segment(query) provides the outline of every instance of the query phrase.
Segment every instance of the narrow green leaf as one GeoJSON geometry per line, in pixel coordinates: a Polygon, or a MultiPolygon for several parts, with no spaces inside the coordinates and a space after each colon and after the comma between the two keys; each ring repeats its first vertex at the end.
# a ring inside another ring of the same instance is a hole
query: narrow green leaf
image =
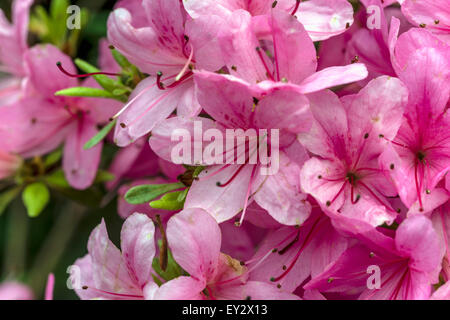
{"type": "Polygon", "coordinates": [[[177,191],[169,193],[167,193],[161,197],[161,199],[150,202],[150,206],[155,209],[169,210],[172,211],[182,210],[184,205],[184,200],[183,195],[185,194],[185,190],[181,190],[183,191],[177,191]],[[182,199],[181,201],[178,199],[182,199]]]}
{"type": "Polygon", "coordinates": [[[141,204],[149,202],[166,193],[171,191],[185,187],[183,183],[175,183],[171,184],[144,185],[134,187],[129,190],[125,195],[125,199],[128,203],[133,204],[141,204]]]}
{"type": "Polygon", "coordinates": [[[31,217],[37,217],[43,210],[46,206],[50,199],[50,193],[48,189],[44,183],[37,182],[27,186],[24,190],[22,194],[22,199],[24,204],[27,209],[28,215],[31,217]]]}
{"type": "Polygon", "coordinates": [[[5,211],[8,206],[17,196],[20,192],[21,191],[21,187],[17,187],[10,189],[0,194],[0,216],[5,211]]]}
{"type": "Polygon", "coordinates": [[[123,68],[128,68],[132,66],[132,64],[128,61],[126,57],[125,57],[121,54],[115,49],[112,49],[111,52],[113,57],[118,64],[123,68]]]}
{"type": "Polygon", "coordinates": [[[84,149],[86,150],[91,148],[95,146],[103,140],[108,134],[112,129],[116,123],[116,120],[114,120],[110,122],[104,127],[92,138],[84,145],[84,149]]]}
{"type": "Polygon", "coordinates": [[[109,172],[104,170],[99,170],[95,179],[94,183],[100,183],[107,182],[113,180],[114,180],[115,176],[109,172]]]}
{"type": "Polygon", "coordinates": [[[44,166],[47,168],[55,164],[62,159],[62,149],[60,148],[47,155],[44,161],[44,166]]]}
{"type": "MultiPolygon", "coordinates": [[[[96,75],[92,77],[98,82],[101,87],[110,92],[117,88],[118,83],[116,81],[105,75],[96,75]]],[[[75,59],[75,64],[82,70],[87,73],[93,73],[100,72],[100,70],[83,60],[79,59],[75,59]]]]}
{"type": "Polygon", "coordinates": [[[68,182],[65,177],[65,175],[62,169],[59,169],[44,177],[44,182],[46,182],[50,187],[57,188],[70,188],[70,186],[68,182]]]}
{"type": "Polygon", "coordinates": [[[96,88],[82,87],[73,87],[65,89],[56,92],[54,96],[58,96],[81,97],[88,97],[105,98],[121,100],[118,96],[114,95],[108,91],[96,88]]]}

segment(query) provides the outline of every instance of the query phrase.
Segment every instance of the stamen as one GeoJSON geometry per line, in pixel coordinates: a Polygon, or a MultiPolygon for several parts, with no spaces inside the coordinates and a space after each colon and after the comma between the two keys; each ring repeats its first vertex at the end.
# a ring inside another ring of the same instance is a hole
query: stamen
{"type": "Polygon", "coordinates": [[[126,299],[140,299],[145,298],[142,296],[125,294],[121,294],[107,291],[95,288],[96,287],[83,286],[82,288],[83,290],[87,290],[89,289],[100,293],[114,296],[119,297],[126,299]]]}
{"type": "Polygon", "coordinates": [[[396,212],[396,211],[392,209],[389,205],[385,204],[372,190],[364,183],[361,181],[359,181],[359,184],[367,190],[379,203],[386,207],[386,209],[392,212],[396,212]]]}
{"type": "Polygon", "coordinates": [[[266,70],[266,73],[270,80],[274,81],[274,79],[272,74],[269,69],[263,56],[261,52],[261,48],[260,47],[256,47],[256,50],[259,57],[263,65],[266,70]]]}
{"type": "Polygon", "coordinates": [[[293,17],[296,13],[298,9],[301,2],[301,0],[296,0],[296,5],[291,13],[291,14],[293,17]]]}
{"type": "Polygon", "coordinates": [[[423,207],[421,196],[421,190],[419,186],[418,177],[418,162],[416,159],[414,167],[415,175],[415,180],[416,190],[419,202],[420,208],[419,210],[422,211],[424,210],[423,207]]]}
{"type": "Polygon", "coordinates": [[[101,75],[116,76],[120,76],[120,74],[115,73],[103,72],[99,72],[84,74],[80,75],[72,74],[65,70],[63,67],[61,62],[57,62],[56,64],[60,71],[66,75],[70,77],[77,78],[83,78],[96,75],[101,75]]]}
{"type": "Polygon", "coordinates": [[[346,180],[342,185],[339,191],[338,192],[331,201],[327,201],[326,204],[327,207],[331,206],[331,205],[338,197],[343,191],[348,181],[346,180]]]}
{"type": "Polygon", "coordinates": [[[231,183],[237,176],[242,170],[245,166],[247,164],[242,164],[229,180],[223,184],[221,182],[217,182],[216,185],[219,187],[225,187],[231,183]]]}
{"type": "Polygon", "coordinates": [[[176,76],[175,81],[180,81],[181,77],[185,74],[188,69],[191,62],[193,58],[194,52],[193,46],[191,44],[191,51],[188,60],[187,60],[185,65],[178,75],[176,76]]]}
{"type": "Polygon", "coordinates": [[[384,135],[380,135],[379,137],[384,139],[389,142],[390,142],[395,145],[408,149],[410,149],[409,147],[403,144],[396,142],[392,140],[387,139],[384,135]]]}
{"type": "Polygon", "coordinates": [[[169,88],[174,88],[181,84],[182,82],[183,84],[183,81],[187,79],[193,75],[193,73],[194,72],[190,71],[189,72],[183,75],[179,80],[174,82],[166,87],[169,88]]]}
{"type": "Polygon", "coordinates": [[[255,172],[257,167],[258,166],[254,165],[251,175],[245,199],[243,210],[239,223],[239,226],[241,226],[243,222],[248,205],[248,202],[252,185],[253,185],[255,174],[255,172]]]}
{"type": "Polygon", "coordinates": [[[318,218],[314,223],[311,228],[299,250],[295,256],[293,260],[283,273],[279,276],[273,279],[276,283],[277,282],[284,278],[292,269],[297,261],[300,255],[304,249],[310,242],[311,239],[313,239],[312,235],[316,229],[316,226],[321,219],[322,218],[318,218]]]}
{"type": "MultiPolygon", "coordinates": [[[[277,252],[281,255],[282,255],[290,249],[290,247],[299,240],[300,233],[300,229],[297,233],[295,238],[282,249],[279,251],[277,252]]],[[[285,270],[285,269],[286,268],[282,269],[285,270]]]]}

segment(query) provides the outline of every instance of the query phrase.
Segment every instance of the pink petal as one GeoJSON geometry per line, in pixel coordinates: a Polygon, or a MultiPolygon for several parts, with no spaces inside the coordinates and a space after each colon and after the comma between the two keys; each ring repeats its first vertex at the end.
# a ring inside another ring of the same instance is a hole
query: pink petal
{"type": "Polygon", "coordinates": [[[56,64],[57,62],[61,62],[64,69],[73,74],[77,73],[76,69],[69,56],[66,55],[57,48],[52,45],[46,44],[48,45],[38,45],[27,51],[24,57],[29,75],[30,81],[36,90],[50,100],[63,103],[69,99],[62,97],[55,97],[54,95],[57,91],[78,85],[77,80],[66,75],[59,70],[56,64]],[[52,78],[52,82],[48,80],[52,78]]]}
{"type": "Polygon", "coordinates": [[[439,246],[440,242],[430,220],[423,216],[417,215],[407,219],[398,227],[396,234],[395,242],[397,250],[403,255],[411,257],[409,264],[410,267],[421,272],[433,272],[440,264],[442,257],[441,251],[439,246]]]}
{"type": "Polygon", "coordinates": [[[108,238],[105,222],[102,219],[102,223],[94,229],[91,233],[88,244],[88,248],[89,254],[92,260],[92,272],[93,282],[95,286],[94,289],[96,289],[119,294],[126,294],[139,296],[141,295],[140,288],[138,289],[134,280],[130,278],[126,264],[123,260],[120,252],[108,238]]]}
{"type": "Polygon", "coordinates": [[[175,259],[182,268],[198,281],[205,281],[212,279],[217,268],[219,257],[221,242],[221,234],[220,229],[216,221],[204,210],[196,208],[185,209],[170,219],[167,225],[167,235],[170,248],[175,259]]]}
{"type": "Polygon", "coordinates": [[[166,90],[160,90],[156,84],[156,78],[150,77],[139,83],[130,98],[127,109],[118,117],[115,133],[115,142],[122,147],[126,146],[148,133],[160,122],[168,117],[179,105],[181,99],[187,90],[191,90],[192,82],[188,81],[174,88],[169,88],[166,90]]]}
{"type": "Polygon", "coordinates": [[[311,93],[335,86],[341,85],[361,80],[368,76],[368,72],[365,66],[359,63],[355,63],[350,65],[338,67],[333,67],[327,68],[315,73],[307,78],[300,84],[299,89],[304,93],[311,93]]]}
{"type": "Polygon", "coordinates": [[[178,74],[185,64],[186,60],[182,53],[181,48],[177,47],[171,47],[160,41],[158,31],[151,27],[135,28],[133,22],[134,17],[124,8],[120,8],[113,11],[109,17],[108,22],[108,39],[111,43],[116,48],[134,64],[139,67],[141,71],[154,75],[160,71],[168,75],[178,74]]]}
{"type": "Polygon", "coordinates": [[[425,24],[426,28],[439,35],[446,35],[448,40],[448,35],[450,31],[450,9],[446,0],[425,0],[419,1],[405,0],[401,6],[402,12],[410,22],[416,25],[425,24]],[[437,25],[435,21],[438,21],[437,25]]]}
{"type": "Polygon", "coordinates": [[[280,154],[280,169],[278,173],[274,175],[264,176],[259,176],[254,185],[261,185],[256,193],[254,197],[255,201],[263,208],[267,210],[272,217],[281,224],[286,225],[301,225],[309,217],[311,210],[311,205],[306,200],[306,194],[302,193],[299,185],[300,167],[296,164],[292,162],[283,154],[280,154]]]}
{"type": "Polygon", "coordinates": [[[90,149],[86,150],[85,151],[84,146],[97,132],[96,125],[92,120],[85,116],[75,123],[72,131],[69,135],[64,146],[63,167],[66,177],[70,185],[75,188],[80,190],[85,189],[92,185],[96,176],[98,167],[100,162],[102,148],[103,144],[101,143],[90,149]]]}
{"type": "Polygon", "coordinates": [[[29,97],[17,101],[13,104],[9,106],[4,106],[0,108],[0,118],[5,121],[0,121],[0,135],[3,137],[0,140],[0,149],[7,150],[20,154],[25,158],[33,156],[42,155],[57,148],[66,137],[68,132],[71,128],[72,118],[69,113],[58,105],[55,105],[44,99],[37,97],[29,97]]]}
{"type": "Polygon", "coordinates": [[[160,287],[154,294],[153,299],[158,300],[203,300],[201,293],[205,288],[206,284],[204,280],[198,280],[191,277],[182,276],[167,282],[160,287]]]}
{"type": "Polygon", "coordinates": [[[324,40],[342,33],[347,30],[347,26],[351,26],[353,23],[353,7],[347,0],[312,0],[310,1],[306,1],[301,3],[296,15],[299,21],[304,25],[306,30],[313,41],[319,41],[324,40]]]}
{"type": "Polygon", "coordinates": [[[152,220],[145,215],[144,214],[134,213],[123,224],[121,232],[121,245],[122,253],[131,277],[135,278],[137,284],[142,287],[147,283],[152,281],[152,269],[151,267],[155,253],[155,247],[154,238],[155,228],[152,220]]]}
{"type": "Polygon", "coordinates": [[[183,160],[186,158],[188,165],[198,165],[205,162],[197,159],[196,154],[203,155],[204,148],[211,142],[205,141],[203,134],[206,130],[213,129],[219,129],[222,133],[223,129],[217,123],[210,119],[198,117],[193,118],[173,117],[161,122],[155,127],[149,140],[150,146],[155,153],[164,160],[174,162],[175,160],[172,153],[179,149],[176,147],[181,143],[186,143],[186,149],[190,148],[190,156],[181,153],[177,155],[183,160]]]}
{"type": "Polygon", "coordinates": [[[0,10],[0,28],[2,31],[0,34],[0,42],[3,48],[7,48],[7,50],[0,50],[0,61],[3,68],[4,66],[7,72],[19,76],[24,76],[25,72],[23,64],[23,55],[28,48],[27,42],[29,18],[29,10],[34,0],[14,0],[12,8],[12,25],[5,16],[2,10],[0,10]]]}

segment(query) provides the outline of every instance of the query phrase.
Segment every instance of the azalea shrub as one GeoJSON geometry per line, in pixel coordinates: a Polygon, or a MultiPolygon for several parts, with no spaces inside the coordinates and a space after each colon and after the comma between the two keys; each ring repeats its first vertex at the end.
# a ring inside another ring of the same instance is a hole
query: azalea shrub
{"type": "Polygon", "coordinates": [[[67,298],[127,300],[133,299],[162,300],[316,300],[341,299],[400,300],[450,299],[450,102],[450,3],[446,0],[304,0],[122,0],[118,1],[16,0],[3,4],[0,13],[0,242],[0,299],[67,298]]]}

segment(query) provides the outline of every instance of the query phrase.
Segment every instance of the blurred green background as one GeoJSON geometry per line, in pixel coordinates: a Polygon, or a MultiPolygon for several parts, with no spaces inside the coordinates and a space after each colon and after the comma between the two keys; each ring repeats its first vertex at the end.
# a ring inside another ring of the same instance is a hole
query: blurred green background
{"type": "MultiPolygon", "coordinates": [[[[108,200],[95,207],[88,207],[71,200],[52,190],[50,203],[40,216],[32,219],[28,217],[20,196],[16,199],[0,217],[0,283],[7,280],[18,280],[30,286],[33,290],[37,299],[43,298],[47,277],[50,272],[55,273],[56,281],[54,295],[54,299],[77,299],[76,294],[67,287],[66,283],[69,276],[66,269],[78,258],[84,256],[87,252],[86,248],[89,235],[93,228],[104,218],[107,224],[110,237],[114,243],[118,244],[119,234],[122,222],[121,218],[117,215],[116,204],[118,199],[107,196],[108,200]]],[[[96,65],[98,53],[98,43],[100,39],[106,36],[106,20],[116,1],[106,0],[72,0],[71,3],[89,10],[89,19],[87,24],[81,31],[77,56],[96,65]]],[[[104,152],[104,157],[101,167],[106,169],[116,149],[113,145],[106,145],[104,152]]],[[[0,8],[10,17],[12,0],[0,0],[0,8]]],[[[48,10],[51,1],[35,0],[35,5],[41,5],[48,10]]],[[[95,191],[105,196],[108,192],[99,186],[95,191]]],[[[36,36],[30,35],[29,42],[31,46],[38,40],[36,36]]]]}

